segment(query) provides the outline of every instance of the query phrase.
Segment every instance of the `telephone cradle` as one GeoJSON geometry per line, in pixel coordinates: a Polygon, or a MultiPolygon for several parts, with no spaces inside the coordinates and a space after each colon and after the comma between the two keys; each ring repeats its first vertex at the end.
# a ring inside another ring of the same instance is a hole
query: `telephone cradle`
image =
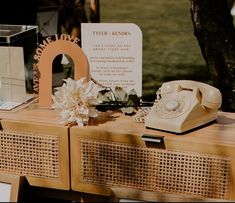
{"type": "Polygon", "coordinates": [[[155,129],[181,134],[210,123],[216,120],[218,110],[221,106],[222,101],[222,97],[220,91],[216,88],[210,85],[201,82],[190,80],[177,80],[164,83],[160,89],[160,99],[157,99],[149,112],[145,118],[145,127],[155,129]]]}

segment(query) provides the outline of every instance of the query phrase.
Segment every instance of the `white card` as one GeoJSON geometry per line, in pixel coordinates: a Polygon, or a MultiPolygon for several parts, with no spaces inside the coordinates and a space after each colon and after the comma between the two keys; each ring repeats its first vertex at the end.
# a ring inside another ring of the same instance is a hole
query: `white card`
{"type": "Polygon", "coordinates": [[[124,88],[127,92],[134,88],[138,95],[138,96],[142,96],[142,33],[140,29],[137,25],[130,23],[82,23],[82,30],[81,34],[82,48],[86,55],[88,59],[90,70],[91,77],[104,86],[109,87],[113,89],[117,86],[124,88]]]}
{"type": "Polygon", "coordinates": [[[11,188],[11,184],[4,183],[0,183],[0,202],[10,202],[11,188]]]}

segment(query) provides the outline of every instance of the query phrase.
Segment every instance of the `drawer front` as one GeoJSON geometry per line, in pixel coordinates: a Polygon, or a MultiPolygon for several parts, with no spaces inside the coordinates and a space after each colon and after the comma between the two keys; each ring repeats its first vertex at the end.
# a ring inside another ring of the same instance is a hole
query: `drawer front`
{"type": "MultiPolygon", "coordinates": [[[[65,130],[61,129],[60,135],[52,134],[43,132],[29,132],[17,131],[21,129],[14,130],[3,129],[0,133],[0,172],[5,173],[14,174],[26,177],[30,185],[35,186],[39,186],[58,189],[70,189],[70,182],[68,146],[68,136],[65,130]]],[[[38,126],[30,126],[37,131],[38,126]]],[[[50,131],[49,127],[44,127],[44,129],[48,129],[50,131]]]]}
{"type": "Polygon", "coordinates": [[[60,177],[59,152],[59,140],[57,136],[44,135],[36,134],[32,134],[17,132],[5,131],[0,132],[0,152],[1,156],[0,169],[1,172],[6,172],[13,173],[21,175],[42,178],[57,179],[60,177]]]}
{"type": "Polygon", "coordinates": [[[147,148],[142,146],[98,140],[80,138],[78,142],[80,151],[77,158],[79,159],[77,169],[72,167],[73,173],[77,173],[75,180],[72,176],[72,187],[81,191],[86,190],[86,186],[93,185],[93,191],[83,191],[104,194],[109,192],[108,188],[114,186],[153,191],[175,194],[186,194],[205,198],[228,199],[230,198],[231,167],[230,158],[222,156],[200,153],[172,150],[168,150],[153,148],[147,148]]]}

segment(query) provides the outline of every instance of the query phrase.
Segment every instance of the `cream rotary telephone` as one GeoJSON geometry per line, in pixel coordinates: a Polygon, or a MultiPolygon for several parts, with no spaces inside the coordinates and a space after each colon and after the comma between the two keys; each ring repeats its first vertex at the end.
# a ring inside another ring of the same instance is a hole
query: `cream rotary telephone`
{"type": "Polygon", "coordinates": [[[169,82],[164,83],[160,89],[160,98],[157,98],[154,104],[149,112],[145,118],[145,127],[150,128],[177,133],[183,133],[190,130],[209,123],[217,119],[217,112],[221,105],[222,101],[222,97],[220,91],[216,88],[207,84],[195,81],[189,80],[177,80],[169,82]]]}

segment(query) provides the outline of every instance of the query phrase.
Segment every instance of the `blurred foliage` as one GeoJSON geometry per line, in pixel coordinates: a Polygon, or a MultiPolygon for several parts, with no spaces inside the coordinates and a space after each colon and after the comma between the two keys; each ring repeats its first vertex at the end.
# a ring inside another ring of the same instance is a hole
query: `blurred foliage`
{"type": "Polygon", "coordinates": [[[149,1],[141,0],[100,0],[100,21],[104,23],[134,23],[139,26],[142,31],[143,35],[143,99],[151,101],[155,99],[155,92],[162,84],[164,82],[176,79],[190,79],[208,83],[211,83],[209,71],[203,58],[196,38],[193,32],[193,27],[190,14],[190,6],[188,0],[147,0],[149,1]]]}

